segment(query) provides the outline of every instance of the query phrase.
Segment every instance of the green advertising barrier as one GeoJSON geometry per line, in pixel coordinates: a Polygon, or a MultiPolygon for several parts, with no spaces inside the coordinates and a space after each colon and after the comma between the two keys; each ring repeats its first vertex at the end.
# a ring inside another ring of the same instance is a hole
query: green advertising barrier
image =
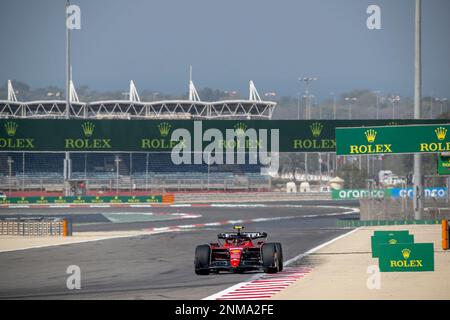
{"type": "Polygon", "coordinates": [[[16,197],[8,198],[0,200],[0,204],[15,204],[19,205],[34,204],[39,204],[43,205],[48,204],[105,204],[132,203],[136,204],[157,203],[162,203],[162,195],[154,195],[150,196],[66,196],[57,196],[45,197],[41,196],[37,197],[16,197]]]}
{"type": "Polygon", "coordinates": [[[372,257],[377,258],[381,255],[380,246],[383,244],[393,245],[399,243],[414,243],[414,236],[409,234],[408,230],[403,230],[401,231],[381,231],[375,234],[371,237],[371,241],[372,257]]]}
{"type": "Polygon", "coordinates": [[[421,153],[450,151],[450,134],[446,134],[450,127],[447,119],[447,124],[394,126],[354,128],[336,128],[336,155],[343,155],[387,154],[404,153],[421,153]]]}
{"type": "Polygon", "coordinates": [[[376,226],[399,225],[405,225],[426,224],[441,224],[441,220],[423,220],[425,219],[417,220],[370,220],[348,219],[340,219],[336,222],[337,227],[349,227],[372,226],[376,226]]]}
{"type": "Polygon", "coordinates": [[[434,271],[434,247],[433,243],[399,243],[394,245],[386,244],[380,244],[380,249],[379,266],[380,272],[411,272],[430,271],[434,271]]]}
{"type": "Polygon", "coordinates": [[[336,151],[337,155],[355,155],[378,154],[417,153],[433,153],[450,151],[450,125],[447,119],[447,124],[423,125],[410,125],[374,127],[370,126],[355,128],[336,128],[336,151]]]}
{"type": "Polygon", "coordinates": [[[438,174],[441,175],[450,175],[450,156],[444,156],[440,154],[438,156],[438,174]]]}
{"type": "Polygon", "coordinates": [[[250,140],[249,135],[241,147],[248,150],[255,146],[259,148],[263,147],[262,138],[267,136],[267,149],[272,150],[272,137],[276,136],[275,130],[278,130],[279,152],[334,152],[336,148],[335,130],[339,127],[381,126],[394,125],[423,124],[429,123],[436,124],[442,124],[449,122],[444,119],[396,120],[209,120],[205,121],[181,120],[88,120],[72,119],[68,120],[58,119],[0,119],[0,151],[35,152],[39,151],[72,152],[80,151],[113,152],[170,152],[178,143],[193,148],[189,152],[202,150],[194,150],[194,146],[205,149],[213,140],[218,142],[224,152],[231,149],[235,150],[239,143],[237,137],[248,134],[253,128],[255,135],[250,140]]]}
{"type": "Polygon", "coordinates": [[[391,197],[390,189],[375,189],[371,190],[363,189],[346,189],[338,190],[332,189],[332,200],[350,200],[354,199],[373,198],[387,198],[391,197]]]}
{"type": "Polygon", "coordinates": [[[409,233],[409,231],[408,230],[392,231],[388,231],[376,230],[373,235],[376,237],[391,237],[401,235],[408,235],[409,233]]]}

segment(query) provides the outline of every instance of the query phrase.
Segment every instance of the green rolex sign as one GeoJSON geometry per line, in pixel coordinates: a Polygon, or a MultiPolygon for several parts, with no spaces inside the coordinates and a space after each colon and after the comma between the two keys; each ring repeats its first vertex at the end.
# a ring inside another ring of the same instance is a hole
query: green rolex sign
{"type": "Polygon", "coordinates": [[[438,174],[441,175],[450,175],[450,156],[444,156],[440,154],[438,156],[438,174]]]}
{"type": "Polygon", "coordinates": [[[338,155],[356,155],[379,154],[414,153],[433,153],[450,151],[450,124],[437,124],[433,125],[416,125],[394,126],[372,127],[346,128],[336,128],[336,151],[338,155]]]}
{"type": "Polygon", "coordinates": [[[386,244],[381,244],[380,247],[379,268],[381,272],[407,272],[430,271],[434,271],[434,248],[433,243],[399,243],[394,245],[386,244]]]}
{"type": "MultiPolygon", "coordinates": [[[[267,150],[273,150],[272,138],[279,141],[278,152],[334,152],[336,148],[335,131],[339,128],[369,127],[376,131],[358,134],[350,133],[345,139],[361,139],[356,143],[371,145],[370,150],[389,152],[395,144],[386,140],[383,133],[377,130],[378,126],[398,126],[418,124],[433,124],[429,139],[435,137],[434,128],[443,128],[438,130],[438,142],[445,143],[450,136],[446,131],[448,120],[442,119],[361,120],[204,120],[125,120],[73,119],[68,120],[56,119],[0,119],[0,152],[23,151],[83,152],[87,151],[108,152],[171,152],[175,146],[191,146],[198,145],[205,149],[214,139],[224,151],[243,147],[246,151],[255,147],[264,148],[267,141],[267,150]],[[245,137],[244,142],[239,142],[238,137],[245,137]]],[[[410,135],[399,137],[398,143],[409,143],[410,135]]],[[[431,150],[437,148],[433,145],[428,148],[431,150]]],[[[365,150],[370,148],[362,147],[361,152],[365,150]]]]}
{"type": "Polygon", "coordinates": [[[392,245],[400,243],[414,243],[414,236],[409,234],[408,230],[403,230],[401,231],[375,231],[374,235],[371,238],[372,257],[375,258],[380,257],[381,253],[381,245],[386,245],[384,244],[392,245]]]}

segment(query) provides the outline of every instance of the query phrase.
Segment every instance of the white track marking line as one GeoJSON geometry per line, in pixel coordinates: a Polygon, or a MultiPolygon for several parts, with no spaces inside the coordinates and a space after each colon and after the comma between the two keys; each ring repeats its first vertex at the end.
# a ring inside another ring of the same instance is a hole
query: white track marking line
{"type": "Polygon", "coordinates": [[[246,207],[250,208],[261,207],[267,207],[267,205],[265,204],[230,204],[226,204],[214,203],[209,206],[214,207],[246,207]]]}

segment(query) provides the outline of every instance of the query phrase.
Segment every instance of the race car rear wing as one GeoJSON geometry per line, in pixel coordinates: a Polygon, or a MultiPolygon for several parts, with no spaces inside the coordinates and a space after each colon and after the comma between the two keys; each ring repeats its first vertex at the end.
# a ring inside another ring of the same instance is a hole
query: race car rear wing
{"type": "Polygon", "coordinates": [[[265,232],[243,232],[239,233],[219,233],[217,237],[219,238],[217,239],[222,239],[227,240],[225,239],[242,238],[248,238],[253,239],[251,240],[258,239],[267,238],[267,233],[265,232]]]}

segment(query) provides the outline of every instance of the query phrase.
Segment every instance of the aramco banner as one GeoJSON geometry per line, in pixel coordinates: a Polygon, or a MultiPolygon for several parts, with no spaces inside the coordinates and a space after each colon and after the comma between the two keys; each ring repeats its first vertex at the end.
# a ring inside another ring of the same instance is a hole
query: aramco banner
{"type": "MultiPolygon", "coordinates": [[[[98,152],[170,152],[177,148],[186,152],[201,153],[213,143],[219,150],[242,150],[247,151],[255,149],[278,152],[334,152],[336,148],[335,129],[339,127],[369,127],[393,125],[428,124],[443,124],[448,120],[280,120],[208,120],[204,121],[190,120],[86,120],[42,119],[1,119],[0,124],[0,151],[38,152],[36,151],[79,152],[93,151],[98,152]]],[[[367,143],[363,128],[361,133],[350,133],[350,137],[344,139],[353,139],[362,134],[361,144],[367,143]]],[[[380,132],[369,144],[373,143],[377,139],[384,139],[385,134],[380,132]]],[[[405,136],[400,143],[408,143],[409,136],[405,136]]],[[[438,138],[445,136],[444,131],[439,133],[438,138]]],[[[379,150],[385,153],[389,151],[384,148],[379,150]]],[[[381,145],[393,143],[388,141],[381,145]]],[[[435,148],[429,145],[428,150],[435,148]]]]}
{"type": "Polygon", "coordinates": [[[336,142],[337,144],[336,151],[338,155],[356,155],[379,154],[414,153],[431,153],[446,152],[450,151],[450,121],[446,120],[447,124],[438,124],[430,125],[430,124],[399,126],[370,127],[350,128],[336,128],[336,142]]]}
{"type": "Polygon", "coordinates": [[[332,200],[350,200],[370,198],[376,198],[380,199],[385,198],[391,198],[391,189],[370,189],[372,190],[364,189],[344,189],[338,190],[332,189],[332,200]]]}

